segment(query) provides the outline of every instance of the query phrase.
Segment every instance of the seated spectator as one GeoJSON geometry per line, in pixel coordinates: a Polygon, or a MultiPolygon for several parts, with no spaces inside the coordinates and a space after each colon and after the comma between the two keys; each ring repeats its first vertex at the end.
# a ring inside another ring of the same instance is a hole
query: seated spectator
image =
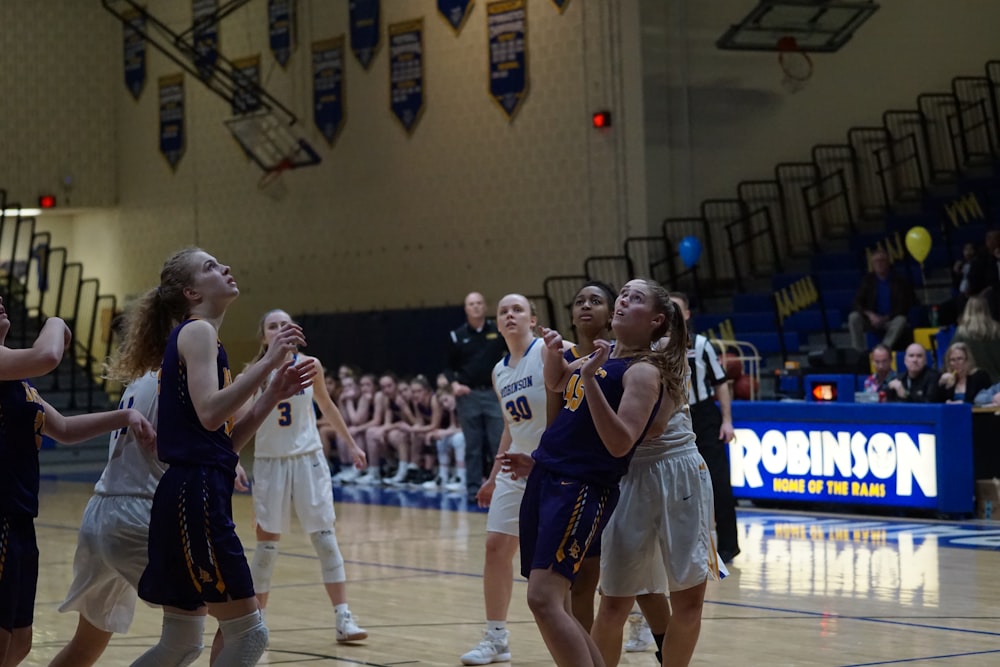
{"type": "Polygon", "coordinates": [[[998,383],[980,391],[976,396],[973,404],[978,407],[993,407],[1000,408],[1000,383],[998,383]]]}
{"type": "Polygon", "coordinates": [[[895,376],[891,368],[891,350],[886,346],[882,344],[878,344],[873,349],[871,355],[872,364],[874,368],[874,373],[866,378],[864,384],[864,392],[875,393],[886,391],[886,386],[891,379],[895,376]]]}
{"type": "Polygon", "coordinates": [[[872,271],[863,278],[855,299],[853,312],[849,315],[848,322],[853,346],[858,350],[866,351],[865,331],[872,331],[883,335],[882,344],[892,350],[901,339],[908,326],[908,313],[916,301],[912,286],[906,278],[891,271],[889,256],[883,250],[877,250],[871,257],[872,271]]]}
{"type": "Polygon", "coordinates": [[[979,255],[973,261],[968,274],[968,296],[982,296],[989,306],[990,313],[994,319],[1000,319],[1000,230],[990,230],[986,235],[985,240],[986,252],[979,255]]]}
{"type": "Polygon", "coordinates": [[[975,360],[968,346],[964,342],[953,343],[948,349],[945,356],[947,372],[942,374],[939,383],[942,388],[941,399],[949,403],[972,403],[980,391],[989,387],[990,383],[989,375],[984,371],[976,367],[975,360]]]}
{"type": "Polygon", "coordinates": [[[888,401],[918,403],[926,403],[941,402],[942,391],[939,383],[940,375],[936,370],[927,366],[927,358],[926,351],[921,345],[914,343],[906,348],[904,360],[906,368],[906,373],[899,374],[886,385],[888,401]]]}
{"type": "Polygon", "coordinates": [[[991,382],[1000,381],[1000,324],[992,318],[987,301],[981,296],[969,297],[959,321],[952,342],[962,342],[967,344],[972,357],[976,359],[979,368],[988,374],[991,382]]]}
{"type": "Polygon", "coordinates": [[[438,473],[436,479],[427,481],[422,485],[424,489],[432,490],[440,488],[454,492],[462,492],[466,489],[465,452],[465,439],[457,418],[456,399],[448,382],[444,387],[437,390],[433,406],[434,410],[431,419],[432,430],[426,434],[425,440],[435,446],[437,451],[438,473]],[[451,472],[450,461],[454,461],[454,473],[451,472]]]}

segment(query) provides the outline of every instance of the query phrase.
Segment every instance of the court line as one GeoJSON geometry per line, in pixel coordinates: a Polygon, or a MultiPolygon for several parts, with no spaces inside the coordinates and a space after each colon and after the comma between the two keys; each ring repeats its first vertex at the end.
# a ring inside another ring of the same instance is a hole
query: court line
{"type": "Polygon", "coordinates": [[[894,660],[864,663],[855,663],[847,665],[841,667],[872,667],[880,665],[887,665],[907,663],[922,661],[947,659],[971,656],[995,654],[1000,653],[1000,649],[992,650],[939,655],[940,656],[929,656],[909,658],[894,660]]]}

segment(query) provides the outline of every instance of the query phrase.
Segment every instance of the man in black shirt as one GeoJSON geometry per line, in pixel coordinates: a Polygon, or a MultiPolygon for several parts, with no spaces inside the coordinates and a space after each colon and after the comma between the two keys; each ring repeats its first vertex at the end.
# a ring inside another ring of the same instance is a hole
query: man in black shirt
{"type": "Polygon", "coordinates": [[[887,391],[887,397],[888,401],[919,403],[930,403],[941,402],[941,389],[939,385],[940,375],[935,369],[927,367],[926,351],[920,344],[914,343],[907,347],[904,360],[906,372],[898,375],[886,385],[887,391]]]}
{"type": "Polygon", "coordinates": [[[495,365],[507,352],[506,343],[498,331],[495,321],[486,318],[486,305],[482,294],[473,291],[465,299],[464,305],[467,322],[450,333],[449,366],[447,375],[457,400],[457,413],[465,440],[466,484],[469,501],[474,502],[485,475],[492,468],[504,427],[503,418],[492,382],[492,372],[495,365]]]}

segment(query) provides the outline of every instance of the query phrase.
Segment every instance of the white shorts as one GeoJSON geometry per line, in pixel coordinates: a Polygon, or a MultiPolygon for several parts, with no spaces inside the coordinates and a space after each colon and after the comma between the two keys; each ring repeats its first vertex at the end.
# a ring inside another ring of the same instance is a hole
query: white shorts
{"type": "Polygon", "coordinates": [[[600,588],[604,594],[617,597],[685,590],[700,584],[710,578],[719,579],[719,561],[712,535],[714,519],[713,492],[708,467],[693,443],[646,458],[635,457],[621,483],[620,499],[602,536],[600,588]]]}
{"type": "Polygon", "coordinates": [[[290,526],[292,505],[305,533],[309,534],[322,530],[332,529],[335,521],[332,487],[329,465],[321,450],[291,457],[273,458],[256,458],[254,462],[254,480],[252,488],[254,511],[257,524],[265,531],[278,534],[288,533],[290,526]]]}
{"type": "Polygon", "coordinates": [[[499,472],[496,477],[496,485],[487,515],[487,532],[502,533],[519,537],[519,518],[520,508],[526,485],[526,479],[512,480],[509,473],[499,472]]]}
{"type": "Polygon", "coordinates": [[[122,634],[127,633],[133,619],[137,597],[136,587],[148,561],[148,535],[152,499],[133,496],[93,496],[88,503],[83,514],[73,566],[74,577],[65,601],[59,607],[60,612],[77,611],[89,622],[103,631],[122,634]]]}

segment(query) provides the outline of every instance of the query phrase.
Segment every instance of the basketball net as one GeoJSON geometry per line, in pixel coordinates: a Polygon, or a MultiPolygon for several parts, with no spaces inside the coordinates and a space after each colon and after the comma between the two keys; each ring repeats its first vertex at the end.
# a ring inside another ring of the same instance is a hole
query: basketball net
{"type": "Polygon", "coordinates": [[[273,199],[280,200],[284,198],[287,193],[287,189],[284,184],[282,178],[284,173],[294,167],[291,159],[287,158],[282,160],[272,169],[265,172],[258,182],[258,190],[273,199]]]}
{"type": "Polygon", "coordinates": [[[777,45],[779,66],[783,72],[782,85],[789,93],[797,93],[803,89],[813,73],[813,63],[809,55],[799,47],[796,39],[791,36],[784,36],[778,40],[777,45]]]}

